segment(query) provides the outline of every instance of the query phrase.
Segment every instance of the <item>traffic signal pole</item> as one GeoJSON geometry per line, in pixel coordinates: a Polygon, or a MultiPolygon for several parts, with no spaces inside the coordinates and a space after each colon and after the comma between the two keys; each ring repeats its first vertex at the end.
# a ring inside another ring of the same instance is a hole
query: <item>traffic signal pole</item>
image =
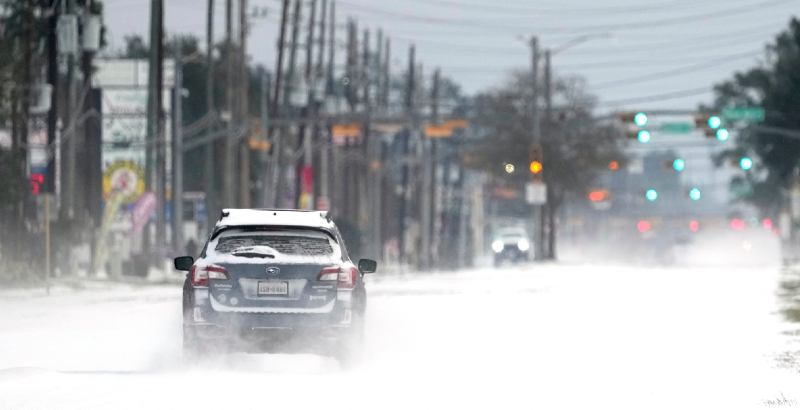
{"type": "MultiPolygon", "coordinates": [[[[532,121],[531,128],[531,152],[533,152],[540,146],[541,138],[538,104],[539,85],[538,84],[538,66],[539,58],[538,39],[533,35],[530,40],[531,56],[531,85],[532,89],[531,98],[531,117],[532,121]]],[[[533,208],[534,231],[533,240],[534,259],[538,261],[543,259],[543,240],[542,209],[541,205],[535,204],[533,208]]],[[[534,173],[534,181],[540,178],[534,173]]]]}

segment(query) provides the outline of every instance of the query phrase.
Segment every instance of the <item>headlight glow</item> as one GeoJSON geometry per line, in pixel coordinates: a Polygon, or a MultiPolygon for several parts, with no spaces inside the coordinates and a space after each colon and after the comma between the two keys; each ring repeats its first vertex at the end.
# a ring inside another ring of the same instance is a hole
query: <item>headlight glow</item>
{"type": "Polygon", "coordinates": [[[491,246],[493,250],[495,253],[499,253],[503,251],[504,247],[504,245],[502,241],[500,240],[496,240],[492,242],[491,246]]]}
{"type": "Polygon", "coordinates": [[[517,244],[518,249],[523,252],[528,250],[530,245],[528,241],[529,240],[527,240],[523,238],[518,241],[517,244]]]}

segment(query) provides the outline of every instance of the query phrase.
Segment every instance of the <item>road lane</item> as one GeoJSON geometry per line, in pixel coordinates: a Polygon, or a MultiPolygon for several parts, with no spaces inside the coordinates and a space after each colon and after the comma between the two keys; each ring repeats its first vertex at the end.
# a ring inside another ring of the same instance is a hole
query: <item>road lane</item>
{"type": "Polygon", "coordinates": [[[8,313],[0,318],[0,408],[131,408],[210,407],[256,408],[283,405],[305,408],[488,408],[768,408],[774,398],[800,399],[798,370],[778,367],[776,358],[791,349],[795,340],[781,332],[791,328],[777,312],[778,269],[714,269],[604,267],[587,265],[551,266],[443,273],[429,276],[372,277],[369,286],[368,338],[363,364],[345,372],[331,359],[310,355],[228,355],[188,366],[180,360],[180,289],[176,286],[137,287],[113,285],[90,291],[63,292],[48,298],[23,292],[0,296],[0,309],[8,313]]]}

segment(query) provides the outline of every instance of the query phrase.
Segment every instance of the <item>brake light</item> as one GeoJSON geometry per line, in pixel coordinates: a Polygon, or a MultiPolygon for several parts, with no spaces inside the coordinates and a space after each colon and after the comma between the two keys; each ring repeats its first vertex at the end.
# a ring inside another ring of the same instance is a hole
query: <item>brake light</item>
{"type": "Polygon", "coordinates": [[[333,266],[331,267],[327,267],[322,269],[318,275],[317,281],[334,281],[338,280],[340,269],[338,266],[333,266]]]}
{"type": "Polygon", "coordinates": [[[229,280],[229,275],[227,271],[224,267],[214,265],[210,265],[206,266],[192,266],[190,271],[193,285],[196,286],[208,286],[210,280],[229,280]]]}
{"type": "Polygon", "coordinates": [[[317,280],[322,281],[337,281],[338,288],[343,289],[350,289],[354,288],[357,280],[358,270],[356,267],[346,266],[341,267],[335,266],[330,266],[322,269],[318,275],[317,280]]]}
{"type": "Polygon", "coordinates": [[[338,288],[351,289],[355,287],[355,286],[358,273],[358,269],[355,267],[344,267],[339,271],[338,280],[338,288]]]}

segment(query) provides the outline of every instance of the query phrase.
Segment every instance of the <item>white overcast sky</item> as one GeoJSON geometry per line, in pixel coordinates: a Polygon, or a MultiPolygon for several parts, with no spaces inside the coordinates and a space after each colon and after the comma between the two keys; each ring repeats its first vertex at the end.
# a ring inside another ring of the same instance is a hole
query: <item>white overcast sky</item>
{"type": "MultiPolygon", "coordinates": [[[[788,25],[789,19],[800,11],[800,0],[548,0],[534,1],[512,0],[337,0],[337,38],[341,44],[345,34],[344,23],[348,16],[358,19],[360,35],[364,28],[370,28],[373,42],[378,27],[392,38],[393,72],[404,71],[408,45],[415,42],[418,57],[427,72],[438,65],[442,72],[458,81],[467,92],[475,92],[501,83],[510,70],[527,66],[531,55],[523,39],[535,34],[539,36],[542,46],[556,48],[585,34],[595,37],[553,57],[554,70],[558,75],[577,74],[587,79],[589,91],[598,96],[605,109],[611,102],[686,91],[694,95],[660,101],[630,103],[625,106],[635,109],[658,108],[694,109],[699,102],[710,101],[712,84],[727,78],[734,72],[756,65],[764,57],[764,45],[788,25]]],[[[136,33],[147,36],[149,0],[105,0],[105,19],[112,49],[122,47],[124,35],[136,33]]],[[[281,0],[249,0],[249,8],[267,8],[268,17],[252,21],[248,54],[257,62],[274,67],[281,0]]],[[[168,34],[192,33],[204,39],[207,0],[165,0],[165,27],[168,34]]],[[[222,39],[225,0],[216,0],[216,38],[222,39]]]]}

